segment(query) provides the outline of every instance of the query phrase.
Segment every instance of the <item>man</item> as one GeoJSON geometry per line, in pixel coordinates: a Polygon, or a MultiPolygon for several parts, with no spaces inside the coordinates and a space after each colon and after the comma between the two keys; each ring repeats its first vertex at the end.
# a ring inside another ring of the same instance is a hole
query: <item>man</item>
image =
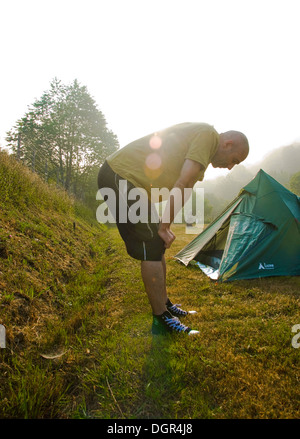
{"type": "Polygon", "coordinates": [[[199,333],[181,323],[180,319],[189,313],[178,306],[172,304],[167,295],[166,282],[166,267],[164,255],[166,249],[170,248],[175,236],[170,227],[176,215],[179,206],[183,206],[186,201],[185,196],[185,189],[193,187],[196,182],[203,179],[206,168],[211,163],[213,167],[232,169],[235,165],[240,163],[247,158],[249,150],[248,140],[243,133],[236,131],[230,131],[219,134],[211,125],[200,123],[182,123],[144,137],[133,142],[109,156],[99,172],[98,181],[100,192],[105,188],[110,188],[118,195],[115,215],[119,231],[126,245],[127,251],[130,256],[141,261],[141,273],[145,288],[152,310],[153,316],[152,333],[157,334],[169,332],[181,332],[190,335],[199,333]],[[167,204],[160,221],[149,214],[149,219],[145,222],[123,221],[124,213],[120,207],[126,205],[128,214],[133,206],[128,193],[132,188],[141,188],[148,196],[148,202],[149,212],[154,212],[151,196],[154,188],[165,188],[169,190],[167,204]]]}

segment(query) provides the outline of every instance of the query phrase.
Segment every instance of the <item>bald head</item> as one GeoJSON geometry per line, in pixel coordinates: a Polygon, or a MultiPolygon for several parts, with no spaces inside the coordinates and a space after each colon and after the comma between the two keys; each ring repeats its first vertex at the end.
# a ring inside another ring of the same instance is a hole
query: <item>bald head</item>
{"type": "Polygon", "coordinates": [[[220,134],[220,144],[221,142],[225,143],[228,142],[232,143],[235,147],[241,149],[244,153],[246,158],[249,152],[249,145],[247,137],[241,132],[232,130],[228,131],[220,134]]]}
{"type": "Polygon", "coordinates": [[[213,167],[225,168],[232,169],[235,165],[240,163],[245,160],[248,155],[249,151],[249,145],[247,137],[243,133],[238,131],[231,130],[220,134],[219,139],[219,145],[217,150],[211,162],[213,167]]]}

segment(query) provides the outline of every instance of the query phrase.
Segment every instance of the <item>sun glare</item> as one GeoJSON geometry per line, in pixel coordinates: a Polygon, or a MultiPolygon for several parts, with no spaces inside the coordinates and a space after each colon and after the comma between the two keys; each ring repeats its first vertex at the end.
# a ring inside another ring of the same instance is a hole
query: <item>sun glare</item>
{"type": "Polygon", "coordinates": [[[152,149],[159,149],[161,147],[162,143],[162,139],[156,134],[154,134],[151,138],[149,142],[149,144],[152,149]]]}

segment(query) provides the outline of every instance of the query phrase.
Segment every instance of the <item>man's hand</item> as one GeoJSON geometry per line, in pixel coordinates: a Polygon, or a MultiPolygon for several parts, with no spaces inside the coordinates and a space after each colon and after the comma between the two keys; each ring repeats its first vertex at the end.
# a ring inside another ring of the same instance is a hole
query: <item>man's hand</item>
{"type": "MultiPolygon", "coordinates": [[[[182,208],[186,201],[184,189],[188,188],[192,189],[198,177],[201,170],[205,168],[199,163],[189,159],[186,159],[184,163],[179,177],[170,193],[170,195],[159,225],[158,233],[165,243],[165,248],[170,248],[171,244],[172,244],[176,237],[170,229],[170,226],[178,212],[178,209],[182,208]],[[179,188],[181,190],[179,192],[173,189],[179,188]]],[[[188,198],[191,194],[191,191],[188,192],[188,198]]]]}
{"type": "Polygon", "coordinates": [[[176,237],[170,229],[171,228],[167,227],[161,223],[160,223],[158,231],[158,234],[165,243],[165,248],[170,248],[171,245],[176,238],[176,237]]]}

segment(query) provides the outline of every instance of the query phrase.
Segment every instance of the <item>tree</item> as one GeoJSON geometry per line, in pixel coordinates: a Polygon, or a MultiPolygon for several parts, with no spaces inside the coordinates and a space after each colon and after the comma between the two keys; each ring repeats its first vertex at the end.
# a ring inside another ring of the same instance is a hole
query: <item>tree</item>
{"type": "Polygon", "coordinates": [[[13,129],[7,133],[6,139],[16,156],[41,175],[47,180],[53,180],[60,184],[67,190],[84,198],[84,191],[88,190],[89,175],[95,174],[108,155],[118,149],[119,145],[116,135],[108,129],[104,114],[98,109],[94,100],[90,95],[85,86],[81,86],[76,79],[71,85],[64,85],[56,77],[51,83],[49,89],[29,107],[29,111],[18,121],[13,129]]]}
{"type": "Polygon", "coordinates": [[[300,172],[298,172],[291,176],[290,181],[290,185],[291,191],[300,196],[300,172]]]}

